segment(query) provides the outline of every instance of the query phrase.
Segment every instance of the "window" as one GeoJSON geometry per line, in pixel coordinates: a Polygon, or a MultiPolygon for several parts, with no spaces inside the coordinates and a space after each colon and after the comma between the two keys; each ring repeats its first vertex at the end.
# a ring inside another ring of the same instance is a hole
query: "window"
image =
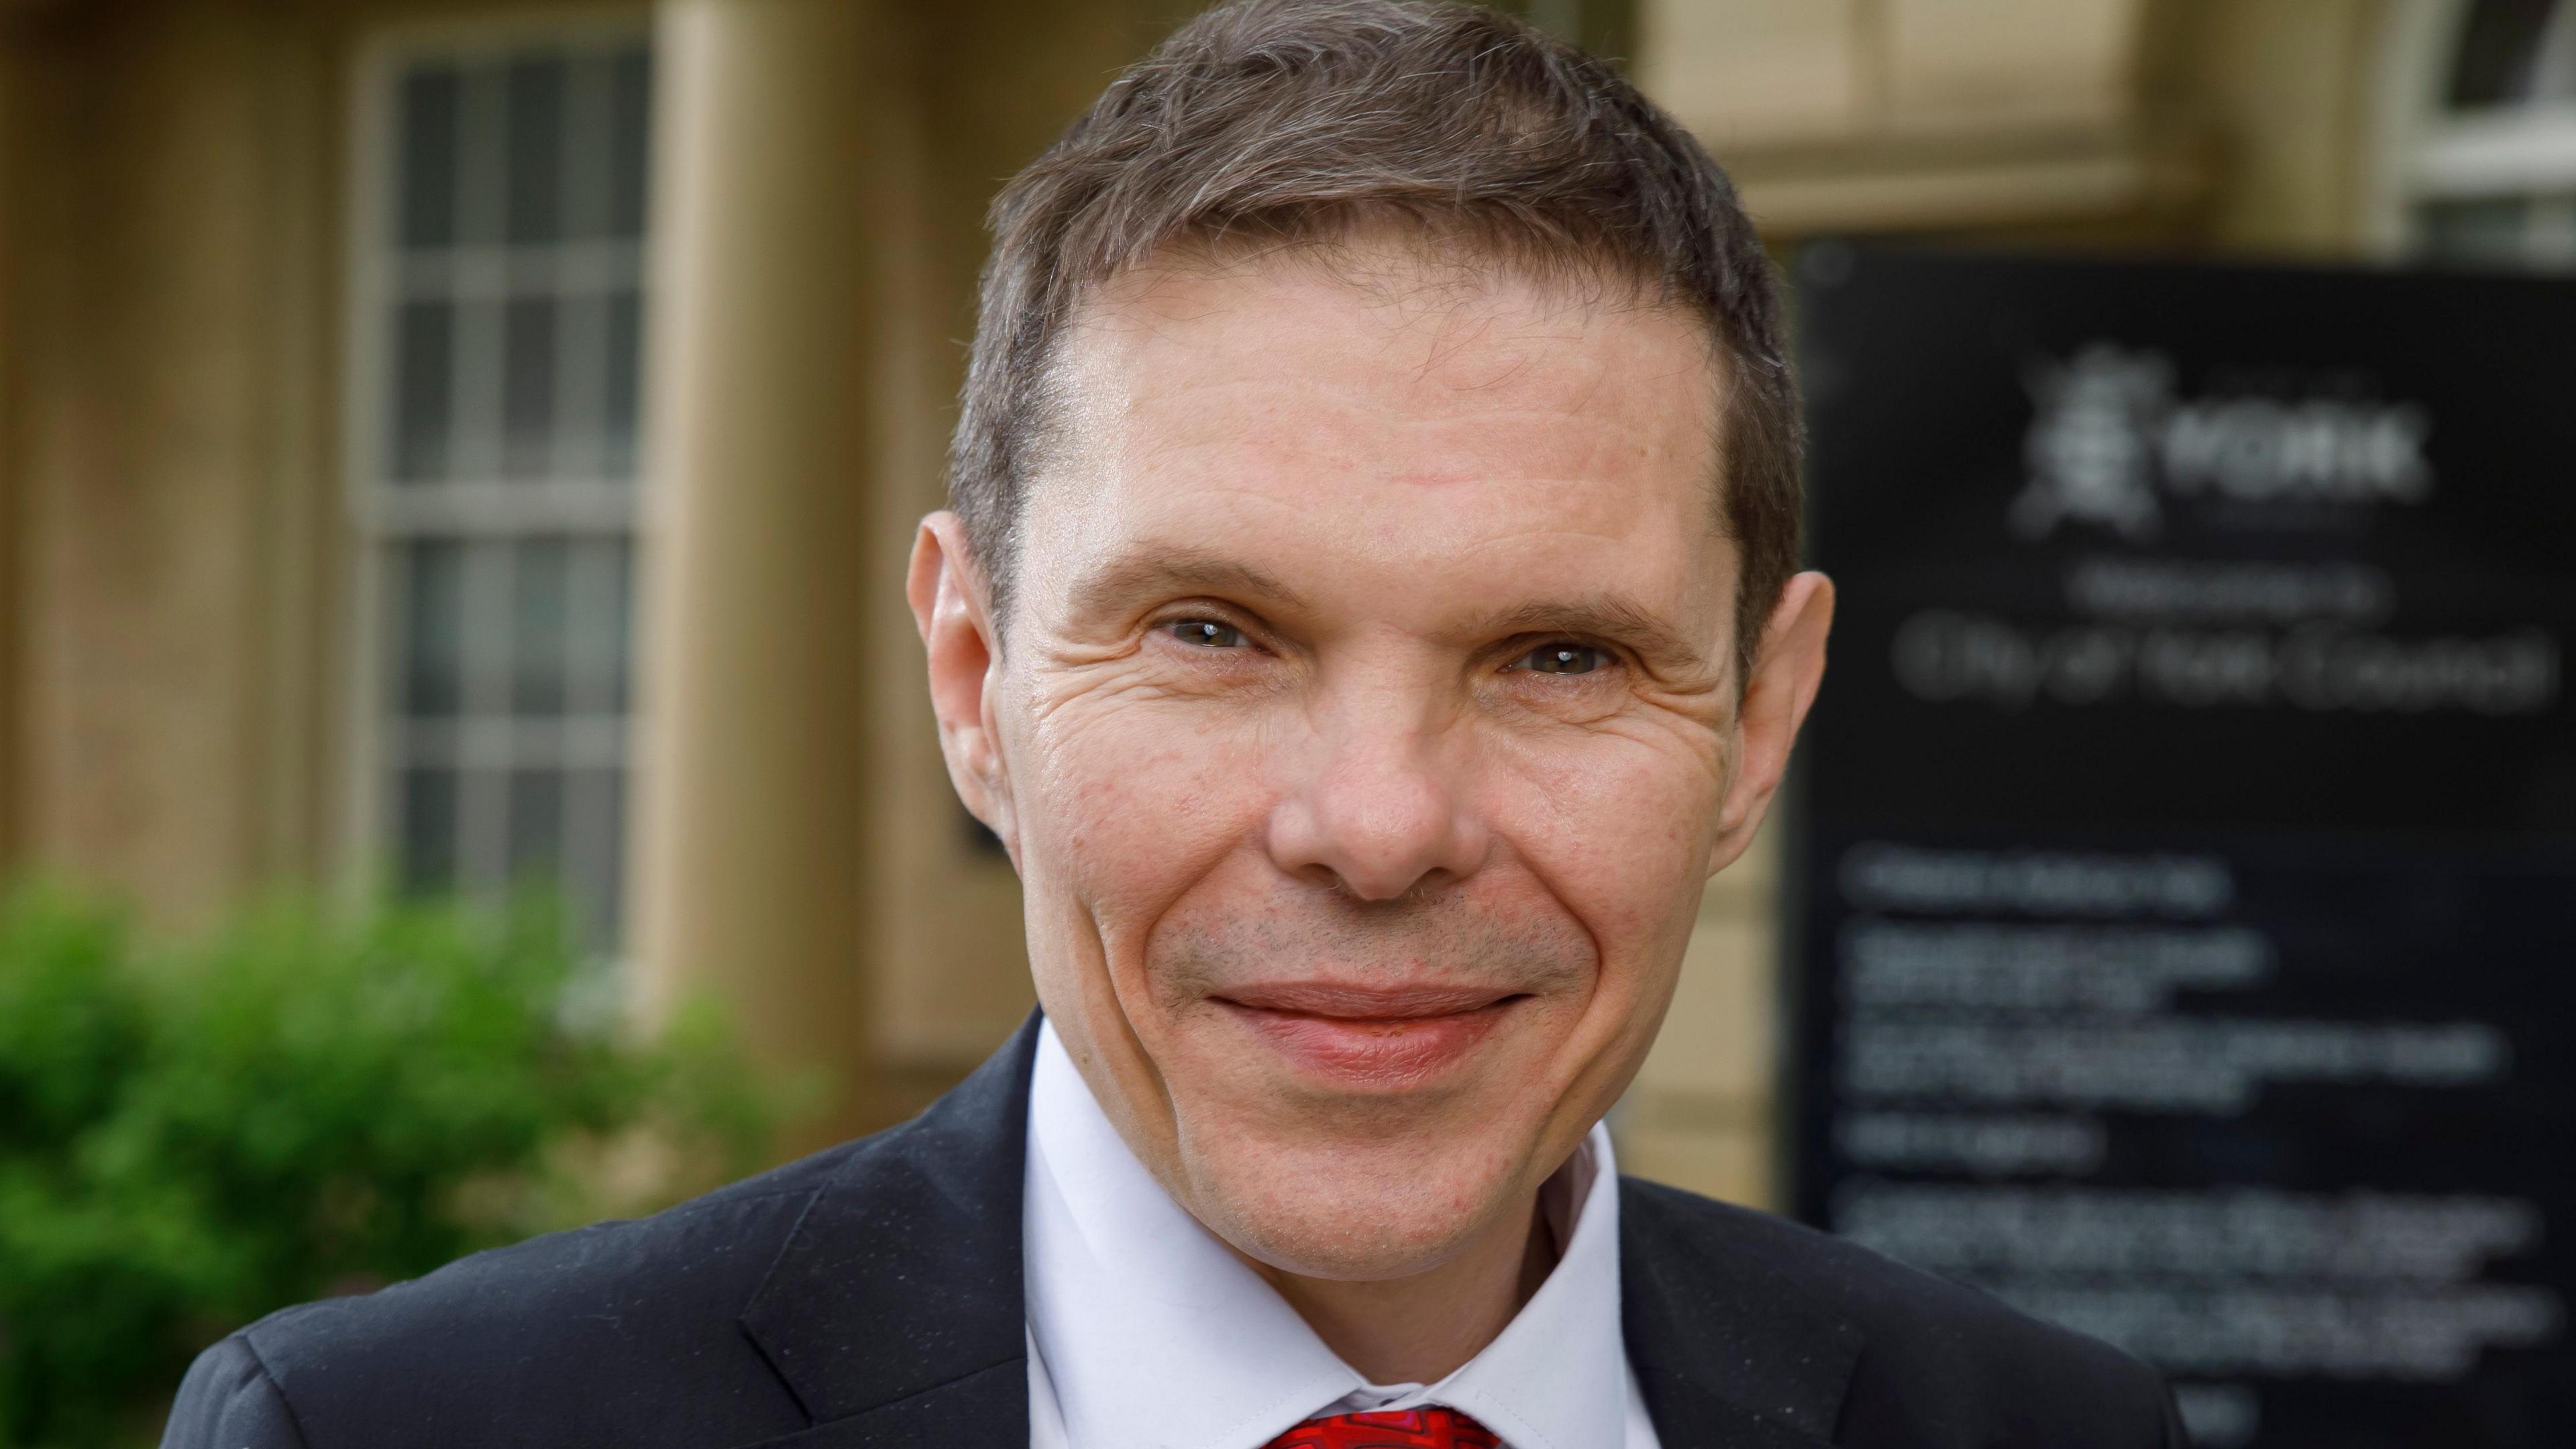
{"type": "Polygon", "coordinates": [[[369,757],[378,834],[408,888],[489,893],[538,880],[562,885],[593,948],[613,947],[619,911],[633,672],[632,546],[635,520],[651,61],[640,30],[401,51],[375,72],[377,123],[361,163],[376,199],[362,209],[356,270],[357,389],[352,482],[368,549],[376,618],[369,757]]]}
{"type": "Polygon", "coordinates": [[[2560,269],[2576,268],[2576,0],[2449,0],[2416,8],[2412,30],[2425,38],[2421,56],[2406,57],[2419,122],[2408,129],[2395,166],[2403,241],[2413,256],[2443,264],[2560,269]]]}

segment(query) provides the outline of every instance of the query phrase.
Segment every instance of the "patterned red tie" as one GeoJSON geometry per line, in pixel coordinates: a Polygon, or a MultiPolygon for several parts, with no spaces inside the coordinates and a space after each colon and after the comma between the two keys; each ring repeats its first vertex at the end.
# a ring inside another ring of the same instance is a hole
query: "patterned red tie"
{"type": "Polygon", "coordinates": [[[1353,1413],[1309,1420],[1270,1442],[1264,1449],[1500,1449],[1501,1440],[1471,1417],[1443,1406],[1404,1411],[1353,1413]]]}

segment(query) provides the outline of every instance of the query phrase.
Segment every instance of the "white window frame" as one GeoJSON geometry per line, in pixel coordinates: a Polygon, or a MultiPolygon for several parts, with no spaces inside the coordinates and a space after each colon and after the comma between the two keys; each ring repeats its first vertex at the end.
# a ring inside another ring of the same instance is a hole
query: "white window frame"
{"type": "Polygon", "coordinates": [[[2383,39],[2375,99],[2379,122],[2365,231],[2374,253],[2391,260],[2409,259],[2421,251],[2420,208],[2428,203],[2576,191],[2576,102],[2531,106],[2467,116],[2450,112],[2445,100],[2471,0],[2384,0],[2383,39]]]}
{"type": "MultiPolygon", "coordinates": [[[[423,277],[420,261],[399,256],[395,215],[400,87],[406,68],[419,61],[497,58],[533,49],[592,49],[653,42],[651,10],[621,7],[384,26],[363,38],[352,64],[345,220],[342,489],[353,542],[345,830],[351,843],[345,885],[353,895],[369,895],[401,878],[401,769],[428,746],[396,706],[404,622],[391,604],[399,548],[414,539],[614,538],[628,546],[624,709],[566,713],[559,725],[536,731],[474,716],[509,679],[492,661],[492,643],[512,627],[509,569],[468,564],[464,711],[454,727],[460,773],[505,777],[512,767],[614,768],[632,797],[631,764],[642,752],[639,560],[651,508],[640,376],[635,454],[627,477],[505,479],[495,457],[483,473],[430,487],[396,483],[391,465],[394,319],[399,294],[449,281],[468,294],[505,289],[512,271],[507,244],[458,250],[442,278],[423,277]]],[[[457,886],[470,892],[499,886],[487,863],[507,860],[508,794],[487,781],[460,806],[457,886]]],[[[650,216],[642,242],[548,243],[585,286],[632,279],[651,311],[650,216]]],[[[461,360],[450,402],[457,414],[500,396],[500,378],[469,377],[461,360]]],[[[559,395],[604,387],[604,378],[566,378],[560,358],[580,354],[556,337],[559,395]]],[[[631,838],[636,815],[621,807],[619,835],[631,838]]],[[[633,855],[623,837],[608,848],[633,855]]]]}

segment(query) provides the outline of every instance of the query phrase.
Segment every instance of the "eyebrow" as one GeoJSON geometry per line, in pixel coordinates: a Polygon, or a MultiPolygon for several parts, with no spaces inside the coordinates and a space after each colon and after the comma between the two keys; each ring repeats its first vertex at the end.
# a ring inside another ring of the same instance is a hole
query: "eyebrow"
{"type": "Polygon", "coordinates": [[[1668,667],[1705,666],[1709,656],[1667,622],[1630,600],[1610,595],[1594,595],[1559,601],[1534,601],[1495,612],[1477,621],[1477,630],[1494,635],[1547,633],[1588,636],[1626,645],[1650,665],[1668,667]]]}
{"type": "Polygon", "coordinates": [[[1075,616],[1089,619],[1123,611],[1139,599],[1198,594],[1262,600],[1294,611],[1307,608],[1307,596],[1275,577],[1241,561],[1216,552],[1187,548],[1169,548],[1131,554],[1119,559],[1078,582],[1070,592],[1075,616]]]}

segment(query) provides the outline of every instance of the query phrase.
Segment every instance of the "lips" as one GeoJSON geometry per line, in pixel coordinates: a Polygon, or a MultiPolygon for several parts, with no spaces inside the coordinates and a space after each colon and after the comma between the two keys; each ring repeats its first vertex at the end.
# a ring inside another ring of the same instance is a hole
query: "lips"
{"type": "Polygon", "coordinates": [[[1439,984],[1372,986],[1308,981],[1259,984],[1229,989],[1213,999],[1301,1072],[1348,1088],[1387,1090],[1427,1085],[1465,1060],[1527,995],[1495,988],[1439,984]]]}

